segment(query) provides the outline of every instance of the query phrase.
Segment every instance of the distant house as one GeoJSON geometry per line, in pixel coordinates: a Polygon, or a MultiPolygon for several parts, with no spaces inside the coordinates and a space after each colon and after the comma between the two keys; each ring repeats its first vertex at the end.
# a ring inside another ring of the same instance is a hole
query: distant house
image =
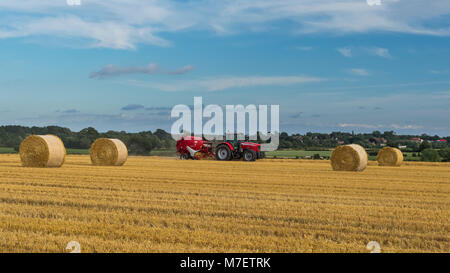
{"type": "Polygon", "coordinates": [[[414,142],[418,143],[422,143],[424,141],[420,138],[411,138],[411,141],[414,142]]]}
{"type": "Polygon", "coordinates": [[[405,149],[408,147],[405,145],[399,145],[398,148],[401,149],[405,149]]]}
{"type": "Polygon", "coordinates": [[[447,140],[445,139],[440,139],[435,142],[442,144],[446,144],[447,142],[447,140]]]}
{"type": "Polygon", "coordinates": [[[382,138],[374,137],[376,138],[372,138],[368,141],[373,145],[377,145],[382,146],[382,144],[386,144],[387,142],[387,140],[386,139],[381,137],[382,138]]]}

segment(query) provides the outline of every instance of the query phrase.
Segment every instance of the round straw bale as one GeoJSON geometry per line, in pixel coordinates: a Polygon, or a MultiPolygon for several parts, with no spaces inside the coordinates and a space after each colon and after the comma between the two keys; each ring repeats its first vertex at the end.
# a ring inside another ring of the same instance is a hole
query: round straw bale
{"type": "Polygon", "coordinates": [[[377,156],[378,165],[381,166],[401,166],[403,162],[403,154],[399,149],[390,147],[385,147],[381,150],[380,150],[377,156]]]}
{"type": "Polygon", "coordinates": [[[63,143],[59,137],[52,135],[30,135],[21,143],[19,152],[23,167],[58,167],[62,166],[65,160],[66,150],[63,143]]]}
{"type": "Polygon", "coordinates": [[[345,145],[337,147],[333,152],[331,156],[331,163],[333,170],[338,171],[362,171],[366,168],[368,160],[367,154],[365,150],[362,146],[355,144],[345,145]]]}
{"type": "Polygon", "coordinates": [[[127,148],[123,142],[118,139],[114,139],[100,138],[95,141],[92,145],[90,149],[90,154],[91,160],[94,165],[105,166],[119,166],[123,165],[126,161],[128,156],[128,152],[127,148]]]}

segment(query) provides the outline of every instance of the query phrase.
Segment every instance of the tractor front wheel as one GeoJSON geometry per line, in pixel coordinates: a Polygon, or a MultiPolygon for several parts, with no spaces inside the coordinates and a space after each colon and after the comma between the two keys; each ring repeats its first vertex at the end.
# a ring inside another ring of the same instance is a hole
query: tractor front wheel
{"type": "Polygon", "coordinates": [[[260,153],[259,151],[259,155],[258,159],[264,159],[266,156],[265,152],[261,151],[260,153]]]}
{"type": "Polygon", "coordinates": [[[216,148],[216,159],[222,161],[227,161],[231,160],[231,156],[232,156],[231,150],[228,146],[224,145],[222,145],[216,148]]]}
{"type": "Polygon", "coordinates": [[[256,152],[252,150],[248,149],[246,150],[244,150],[244,152],[243,157],[244,161],[255,161],[256,159],[256,152]]]}

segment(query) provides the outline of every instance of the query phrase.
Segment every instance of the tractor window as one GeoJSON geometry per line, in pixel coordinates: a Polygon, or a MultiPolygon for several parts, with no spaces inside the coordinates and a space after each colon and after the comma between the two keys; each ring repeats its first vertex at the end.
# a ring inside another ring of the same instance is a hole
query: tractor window
{"type": "Polygon", "coordinates": [[[235,149],[239,149],[241,142],[240,140],[234,140],[233,139],[232,144],[235,149]]]}

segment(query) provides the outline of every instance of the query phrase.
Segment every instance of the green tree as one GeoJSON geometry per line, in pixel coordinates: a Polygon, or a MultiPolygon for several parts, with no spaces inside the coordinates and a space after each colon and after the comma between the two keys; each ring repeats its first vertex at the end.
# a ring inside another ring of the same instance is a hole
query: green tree
{"type": "Polygon", "coordinates": [[[420,144],[419,149],[421,152],[427,149],[431,149],[432,147],[431,143],[429,143],[429,142],[425,140],[426,141],[424,141],[420,144]]]}
{"type": "Polygon", "coordinates": [[[388,141],[386,145],[386,146],[391,147],[398,148],[399,144],[398,142],[394,141],[390,140],[392,141],[388,141]]]}
{"type": "Polygon", "coordinates": [[[126,140],[126,145],[130,154],[139,155],[149,155],[150,151],[154,148],[150,140],[140,135],[133,135],[126,140]]]}
{"type": "Polygon", "coordinates": [[[86,138],[91,142],[95,141],[99,136],[100,135],[98,131],[95,129],[91,127],[89,127],[80,131],[79,134],[80,135],[85,138],[86,138]]]}
{"type": "Polygon", "coordinates": [[[439,151],[439,155],[442,157],[443,161],[448,162],[450,162],[450,148],[446,148],[444,149],[443,149],[439,151]]]}
{"type": "Polygon", "coordinates": [[[433,149],[426,149],[422,151],[421,156],[421,161],[433,162],[437,162],[441,161],[440,155],[439,155],[438,151],[437,151],[433,149]]]}

